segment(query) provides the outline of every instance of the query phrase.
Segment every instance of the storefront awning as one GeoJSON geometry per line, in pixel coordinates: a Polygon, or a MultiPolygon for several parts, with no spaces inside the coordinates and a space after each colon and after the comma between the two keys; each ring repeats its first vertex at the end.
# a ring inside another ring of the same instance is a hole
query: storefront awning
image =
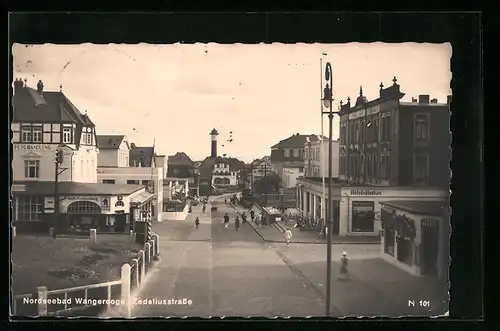
{"type": "Polygon", "coordinates": [[[131,198],[131,204],[134,205],[140,205],[154,198],[155,196],[155,194],[150,193],[146,191],[144,191],[131,198]]]}

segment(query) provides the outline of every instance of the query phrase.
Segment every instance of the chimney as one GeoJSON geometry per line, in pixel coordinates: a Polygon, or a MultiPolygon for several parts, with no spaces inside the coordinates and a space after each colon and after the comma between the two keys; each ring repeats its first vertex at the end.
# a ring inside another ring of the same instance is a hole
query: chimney
{"type": "Polygon", "coordinates": [[[418,101],[417,99],[412,97],[412,102],[415,103],[418,101]]]}
{"type": "Polygon", "coordinates": [[[447,104],[449,105],[451,103],[452,99],[452,95],[448,95],[447,98],[447,104]]]}
{"type": "Polygon", "coordinates": [[[136,148],[136,147],[135,143],[130,143],[130,147],[131,149],[136,148]]]}
{"type": "Polygon", "coordinates": [[[42,81],[40,79],[37,84],[37,91],[41,96],[43,93],[43,88],[44,86],[42,81]]]}
{"type": "Polygon", "coordinates": [[[437,102],[439,101],[435,98],[434,98],[430,100],[430,103],[435,104],[439,103],[437,102]]]}
{"type": "Polygon", "coordinates": [[[297,133],[296,133],[297,136],[301,134],[297,133]]]}
{"type": "Polygon", "coordinates": [[[430,95],[419,95],[418,100],[419,103],[424,103],[428,104],[429,103],[430,95]]]}

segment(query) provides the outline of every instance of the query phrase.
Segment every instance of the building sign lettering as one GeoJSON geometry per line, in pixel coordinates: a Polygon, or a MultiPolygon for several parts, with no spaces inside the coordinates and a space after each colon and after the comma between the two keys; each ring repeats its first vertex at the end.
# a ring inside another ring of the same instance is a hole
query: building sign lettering
{"type": "Polygon", "coordinates": [[[376,104],[376,106],[371,107],[366,110],[366,114],[369,115],[373,114],[378,113],[380,109],[378,104],[377,106],[376,104]]]}
{"type": "Polygon", "coordinates": [[[425,227],[438,227],[438,220],[436,219],[432,219],[426,218],[428,219],[422,219],[422,226],[425,227]]]}
{"type": "Polygon", "coordinates": [[[365,110],[363,109],[356,111],[350,114],[349,115],[349,119],[354,119],[365,116],[365,110]]]}
{"type": "Polygon", "coordinates": [[[51,145],[47,144],[14,144],[14,150],[27,151],[32,151],[30,150],[39,151],[46,151],[51,150],[51,145]]]}
{"type": "Polygon", "coordinates": [[[383,196],[382,191],[378,190],[362,189],[363,190],[356,189],[352,189],[350,193],[351,195],[356,196],[383,196]]]}
{"type": "Polygon", "coordinates": [[[96,196],[69,196],[68,195],[67,200],[73,201],[78,200],[85,200],[89,201],[100,202],[100,198],[96,196]]]}

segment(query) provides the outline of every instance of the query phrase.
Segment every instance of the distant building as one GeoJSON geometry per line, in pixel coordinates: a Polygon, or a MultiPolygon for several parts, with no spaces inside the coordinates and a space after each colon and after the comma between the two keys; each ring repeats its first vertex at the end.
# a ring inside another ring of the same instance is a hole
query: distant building
{"type": "Polygon", "coordinates": [[[130,147],[126,138],[124,135],[97,135],[97,145],[99,149],[98,162],[98,167],[129,167],[129,163],[130,147]]]}
{"type": "Polygon", "coordinates": [[[151,167],[154,162],[154,157],[155,153],[154,146],[150,147],[139,147],[134,144],[136,143],[130,143],[129,164],[130,167],[151,167]]]}
{"type": "Polygon", "coordinates": [[[302,135],[298,133],[283,140],[276,144],[271,147],[271,153],[270,160],[273,172],[277,173],[281,178],[282,174],[282,168],[286,166],[303,166],[304,160],[304,145],[306,142],[306,138],[316,136],[314,135],[302,135]]]}
{"type": "Polygon", "coordinates": [[[212,173],[212,186],[217,189],[236,188],[239,182],[239,176],[241,169],[235,168],[231,168],[230,163],[223,159],[217,159],[214,165],[212,173]]]}
{"type": "MultiPolygon", "coordinates": [[[[328,160],[329,156],[329,146],[328,137],[324,137],[322,142],[320,136],[311,136],[309,140],[305,144],[304,149],[305,153],[304,164],[304,177],[319,177],[328,176],[328,170],[329,164],[328,160]]],[[[339,178],[339,146],[340,144],[338,140],[332,140],[332,178],[339,178]]]]}
{"type": "Polygon", "coordinates": [[[178,152],[174,155],[168,156],[168,164],[167,177],[178,178],[194,178],[195,172],[195,165],[188,155],[183,152],[178,152]]]}
{"type": "Polygon", "coordinates": [[[304,176],[304,167],[302,166],[287,166],[282,168],[282,187],[285,188],[295,188],[297,185],[297,179],[300,177],[304,176]]]}

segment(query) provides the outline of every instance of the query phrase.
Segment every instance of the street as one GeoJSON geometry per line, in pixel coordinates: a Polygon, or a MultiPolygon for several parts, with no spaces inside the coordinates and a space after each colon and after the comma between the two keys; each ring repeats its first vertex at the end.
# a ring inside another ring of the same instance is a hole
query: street
{"type": "MultiPolygon", "coordinates": [[[[240,316],[322,316],[325,312],[326,245],[294,244],[287,248],[284,243],[265,243],[248,223],[236,231],[234,226],[235,210],[224,202],[222,198],[212,204],[219,209],[210,213],[210,203],[204,216],[201,211],[202,206],[196,206],[185,221],[167,221],[154,224],[154,231],[160,235],[160,262],[147,277],[145,283],[134,296],[131,317],[240,316]],[[227,212],[230,218],[229,228],[223,226],[223,216],[227,212]],[[194,227],[195,216],[201,217],[199,230],[194,227]]],[[[438,315],[447,309],[441,301],[443,284],[435,281],[413,277],[379,259],[380,246],[375,244],[332,245],[332,316],[367,316],[438,315]],[[338,261],[344,249],[348,252],[353,276],[351,281],[337,281],[338,261]],[[408,300],[430,300],[430,307],[408,307],[408,300]]]]}

